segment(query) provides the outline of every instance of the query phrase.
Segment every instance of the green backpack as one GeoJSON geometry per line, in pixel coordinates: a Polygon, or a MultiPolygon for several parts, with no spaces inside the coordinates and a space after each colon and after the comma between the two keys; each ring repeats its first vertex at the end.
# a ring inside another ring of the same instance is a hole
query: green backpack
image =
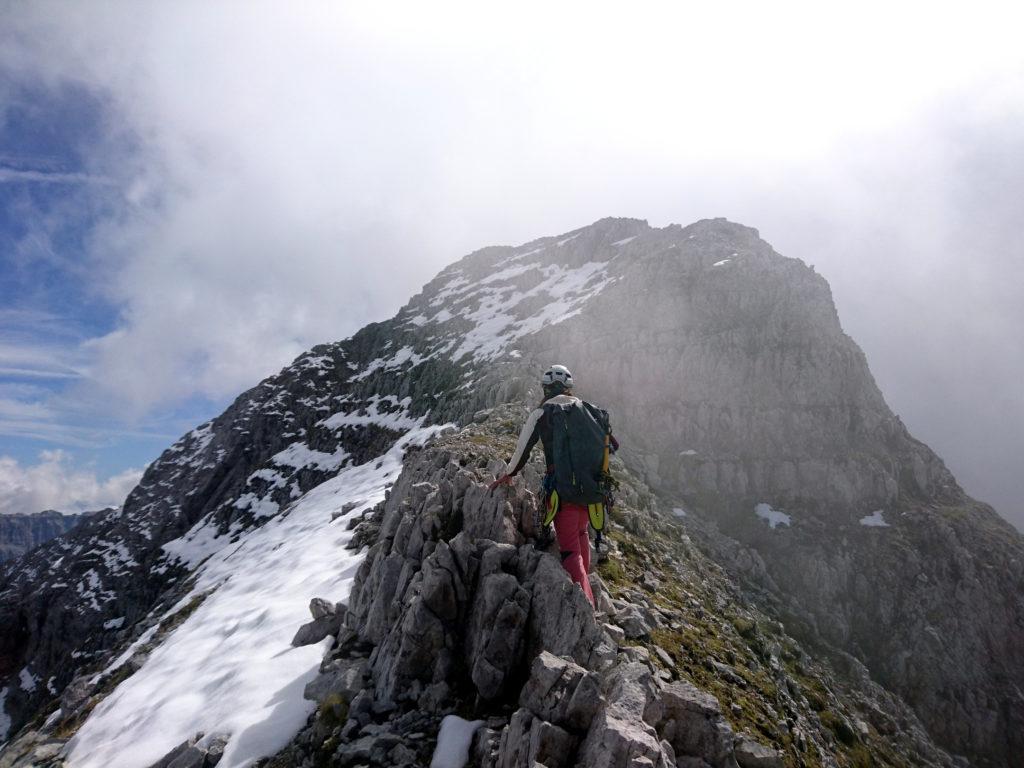
{"type": "Polygon", "coordinates": [[[545,524],[551,523],[561,502],[587,505],[591,524],[599,533],[605,526],[605,508],[611,504],[611,492],[615,484],[608,472],[609,452],[611,430],[608,412],[580,400],[568,404],[548,403],[543,406],[551,429],[554,472],[549,482],[551,487],[545,524]]]}

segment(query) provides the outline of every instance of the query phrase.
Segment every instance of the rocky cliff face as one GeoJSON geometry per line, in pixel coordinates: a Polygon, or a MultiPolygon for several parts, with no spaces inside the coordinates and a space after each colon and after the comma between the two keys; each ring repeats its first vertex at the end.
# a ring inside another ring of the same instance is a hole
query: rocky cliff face
{"type": "Polygon", "coordinates": [[[70,530],[84,517],[80,514],[65,514],[52,510],[47,510],[39,513],[29,514],[0,515],[0,563],[18,558],[26,552],[70,530]]]}
{"type": "Polygon", "coordinates": [[[843,671],[812,660],[795,640],[742,596],[740,588],[702,555],[649,490],[619,465],[624,487],[615,530],[591,580],[599,606],[596,614],[560,567],[554,545],[538,537],[536,496],[528,490],[543,468],[539,457],[514,489],[489,495],[486,485],[512,447],[526,409],[502,407],[409,458],[389,497],[362,522],[373,544],[356,577],[338,643],[305,693],[319,705],[307,728],[268,765],[427,765],[434,745],[422,733],[436,733],[443,716],[453,712],[473,713],[471,764],[483,766],[745,766],[879,764],[953,765],[951,758],[935,746],[907,707],[873,683],[855,661],[843,658],[843,671]]]}
{"type": "MultiPolygon", "coordinates": [[[[136,678],[159,663],[149,655],[160,639],[195,627],[184,606],[202,616],[224,591],[232,553],[327,508],[324,526],[342,524],[396,480],[387,466],[409,446],[404,436],[429,425],[470,423],[476,411],[506,402],[535,403],[537,370],[555,360],[570,365],[584,395],[610,409],[626,463],[653,494],[637,514],[684,508],[686,530],[729,572],[712,579],[711,593],[747,591],[751,611],[783,625],[786,641],[831,664],[814,679],[828,681],[827,695],[777,680],[758,689],[763,722],[786,721],[788,732],[736,721],[729,732],[760,738],[786,760],[853,761],[849,748],[880,736],[893,761],[941,764],[947,760],[916,725],[918,719],[940,745],[981,765],[1009,765],[1024,748],[1024,574],[1022,537],[985,506],[966,497],[936,455],[912,437],[884,401],[857,346],[843,333],[825,280],[801,262],[777,254],[751,229],[720,220],[655,229],[638,220],[608,219],[572,233],[520,246],[482,249],[446,269],[394,317],[339,343],[317,347],[236,400],[224,414],[185,436],[152,465],[121,511],[101,516],[23,558],[0,582],[0,679],[12,734],[42,711],[68,736],[110,690],[112,712],[136,678]],[[343,496],[358,476],[367,491],[343,496]]],[[[586,749],[595,718],[612,725],[643,711],[644,754],[651,763],[694,756],[658,712],[702,711],[707,723],[729,718],[743,670],[714,695],[730,704],[717,716],[704,704],[677,704],[664,686],[684,679],[708,689],[727,675],[724,650],[707,662],[718,673],[699,679],[685,605],[645,608],[679,612],[660,682],[623,682],[624,665],[648,660],[619,658],[629,616],[595,625],[580,618],[560,575],[517,521],[534,502],[522,491],[512,500],[485,500],[470,457],[457,469],[433,452],[434,467],[408,464],[380,513],[380,535],[362,526],[357,540],[372,544],[356,580],[334,660],[353,700],[335,704],[336,729],[321,704],[296,754],[312,760],[316,738],[347,739],[413,711],[429,717],[491,701],[519,709],[485,708],[492,732],[479,760],[497,750],[528,762],[547,752],[586,749]],[[607,697],[589,721],[523,698],[539,648],[555,652],[535,674],[594,680],[607,697]],[[570,627],[562,638],[548,622],[570,627]]],[[[669,563],[650,578],[697,587],[669,563]]],[[[704,762],[728,764],[723,730],[717,754],[704,762]]],[[[226,764],[239,758],[237,739],[227,741],[226,764]]],[[[616,599],[637,602],[622,586],[616,599]]],[[[495,435],[480,434],[481,451],[495,435]]]]}

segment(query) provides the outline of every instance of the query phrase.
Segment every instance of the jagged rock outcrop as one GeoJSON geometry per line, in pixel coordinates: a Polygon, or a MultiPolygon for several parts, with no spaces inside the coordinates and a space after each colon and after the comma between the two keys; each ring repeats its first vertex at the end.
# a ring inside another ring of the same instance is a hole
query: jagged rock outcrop
{"type": "Polygon", "coordinates": [[[28,551],[70,530],[83,518],[84,514],[65,514],[52,510],[30,514],[8,514],[0,515],[0,563],[18,558],[28,551]]]}
{"type": "MultiPolygon", "coordinates": [[[[426,765],[430,743],[409,737],[409,720],[436,728],[443,716],[471,708],[478,722],[470,764],[495,768],[586,765],[604,768],[694,766],[772,768],[786,764],[840,765],[861,749],[877,749],[877,764],[900,765],[898,755],[914,755],[918,764],[951,766],[950,759],[932,745],[907,709],[884,697],[867,681],[857,681],[856,694],[831,692],[829,700],[812,705],[780,663],[781,646],[767,644],[756,629],[758,619],[733,620],[774,671],[778,684],[752,674],[762,663],[742,657],[742,639],[724,658],[748,664],[745,678],[733,670],[746,705],[731,704],[730,714],[756,735],[731,724],[718,699],[689,676],[709,668],[720,677],[710,647],[723,648],[713,622],[726,621],[726,594],[738,594],[669,523],[659,520],[654,510],[622,510],[624,525],[647,533],[650,552],[636,558],[651,584],[658,579],[680,585],[655,600],[638,595],[625,577],[610,595],[601,575],[593,574],[595,592],[607,610],[629,601],[642,607],[660,643],[678,637],[683,644],[670,653],[655,643],[627,646],[614,641],[615,613],[593,613],[556,558],[528,535],[536,503],[533,494],[520,488],[488,494],[485,483],[498,456],[511,447],[514,409],[503,409],[409,457],[387,500],[364,521],[378,536],[359,570],[338,644],[305,694],[320,705],[306,730],[267,766],[306,764],[426,765]],[[850,713],[869,705],[906,725],[906,733],[885,736],[869,729],[850,748],[840,742],[830,724],[857,718],[850,713]],[[720,605],[718,617],[708,617],[698,596],[706,591],[720,605]],[[701,622],[705,639],[694,641],[684,634],[701,622]],[[694,668],[676,665],[685,653],[701,659],[694,668]],[[772,716],[770,723],[755,713],[761,707],[772,716]]],[[[606,575],[625,574],[619,547],[632,552],[637,540],[624,532],[614,533],[616,554],[606,561],[606,575]]],[[[652,498],[632,482],[623,490],[625,498],[652,498]]],[[[801,674],[820,686],[809,659],[801,674]]]]}

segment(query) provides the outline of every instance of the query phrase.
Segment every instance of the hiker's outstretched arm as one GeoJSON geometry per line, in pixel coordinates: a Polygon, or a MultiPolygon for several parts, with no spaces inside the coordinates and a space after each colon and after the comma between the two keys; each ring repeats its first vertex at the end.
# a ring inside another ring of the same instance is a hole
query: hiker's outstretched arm
{"type": "Polygon", "coordinates": [[[533,447],[540,437],[539,422],[544,413],[543,409],[539,408],[532,411],[521,431],[514,454],[507,464],[506,475],[513,476],[519,472],[525,464],[533,447]]]}

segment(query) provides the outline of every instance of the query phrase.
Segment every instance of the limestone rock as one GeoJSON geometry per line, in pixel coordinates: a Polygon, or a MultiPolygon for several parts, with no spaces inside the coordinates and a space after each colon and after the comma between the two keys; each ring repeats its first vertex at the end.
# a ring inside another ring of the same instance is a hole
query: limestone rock
{"type": "Polygon", "coordinates": [[[537,656],[531,667],[530,676],[520,693],[520,705],[539,718],[576,731],[586,730],[595,713],[602,704],[602,697],[598,675],[589,671],[569,660],[560,658],[545,651],[537,656]]]}
{"type": "Polygon", "coordinates": [[[599,768],[619,768],[648,765],[658,768],[667,768],[675,764],[675,755],[666,750],[652,724],[660,719],[662,709],[659,697],[659,688],[649,668],[637,662],[630,662],[613,667],[606,683],[606,702],[594,716],[580,751],[582,764],[599,768]]]}
{"type": "Polygon", "coordinates": [[[660,731],[663,737],[671,743],[677,755],[699,757],[717,768],[728,766],[733,758],[735,736],[723,716],[717,699],[687,682],[680,681],[666,685],[661,695],[662,711],[659,718],[660,731]]]}
{"type": "Polygon", "coordinates": [[[336,613],[330,613],[301,626],[297,631],[291,642],[293,647],[315,644],[327,637],[336,635],[341,627],[343,615],[336,613]]]}
{"type": "Polygon", "coordinates": [[[570,765],[569,759],[573,752],[576,740],[572,735],[560,727],[536,717],[525,709],[519,709],[513,715],[509,724],[503,732],[499,748],[498,768],[534,768],[538,764],[553,768],[562,768],[570,765]]]}
{"type": "Polygon", "coordinates": [[[324,618],[328,616],[334,616],[337,612],[337,607],[329,601],[315,596],[311,601],[309,606],[311,615],[314,620],[324,618]]]}
{"type": "Polygon", "coordinates": [[[355,695],[364,688],[368,663],[364,660],[358,659],[338,659],[327,664],[322,668],[320,674],[307,684],[304,690],[304,697],[322,704],[330,695],[337,695],[341,701],[346,703],[351,702],[355,695]]]}
{"type": "Polygon", "coordinates": [[[765,746],[749,738],[742,738],[735,747],[735,757],[741,768],[783,768],[783,762],[781,754],[776,750],[765,746]]]}
{"type": "Polygon", "coordinates": [[[467,642],[471,678],[483,699],[493,699],[500,694],[509,675],[520,668],[524,646],[524,637],[530,606],[530,593],[519,584],[515,576],[501,572],[489,574],[481,580],[474,602],[469,624],[467,642]]]}

